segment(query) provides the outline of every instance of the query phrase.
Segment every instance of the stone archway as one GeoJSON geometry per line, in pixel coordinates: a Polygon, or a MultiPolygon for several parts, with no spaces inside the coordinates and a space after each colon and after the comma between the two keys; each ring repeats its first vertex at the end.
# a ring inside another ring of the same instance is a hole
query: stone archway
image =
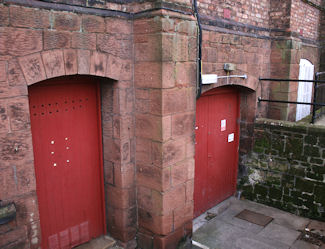
{"type": "MultiPolygon", "coordinates": [[[[134,99],[131,81],[132,79],[132,65],[127,61],[106,53],[95,51],[75,49],[55,49],[50,51],[46,51],[25,55],[12,60],[9,64],[8,70],[9,76],[21,83],[18,90],[27,95],[27,86],[40,83],[45,80],[60,77],[79,75],[86,75],[96,77],[100,84],[101,92],[103,151],[106,219],[107,231],[115,238],[121,241],[126,242],[134,238],[136,233],[135,185],[134,152],[134,99]]],[[[23,115],[26,122],[29,118],[28,103],[28,96],[20,97],[18,105],[22,107],[23,115]]],[[[37,226],[33,226],[33,234],[37,234],[34,240],[37,245],[40,240],[39,216],[37,214],[36,218],[37,226]]],[[[33,182],[32,190],[35,190],[35,178],[34,174],[31,178],[33,182]]],[[[30,149],[28,157],[33,160],[32,151],[30,149]]],[[[31,138],[30,130],[26,134],[27,138],[31,138]]],[[[36,203],[34,212],[38,212],[36,203]]],[[[36,195],[32,198],[36,199],[36,195]]]]}
{"type": "Polygon", "coordinates": [[[105,77],[115,80],[125,80],[131,78],[130,65],[125,61],[112,55],[96,51],[73,49],[54,49],[56,50],[45,51],[27,55],[18,58],[19,63],[25,77],[27,85],[30,85],[43,80],[65,75],[72,75],[77,74],[98,76],[105,77]]]}

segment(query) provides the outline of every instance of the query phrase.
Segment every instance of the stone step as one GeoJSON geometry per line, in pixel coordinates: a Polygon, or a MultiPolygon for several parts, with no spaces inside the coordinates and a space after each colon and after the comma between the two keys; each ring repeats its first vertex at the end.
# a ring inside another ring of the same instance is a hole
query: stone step
{"type": "Polygon", "coordinates": [[[106,235],[105,235],[98,238],[92,240],[84,244],[83,244],[73,248],[75,249],[119,249],[121,248],[116,245],[116,241],[112,238],[106,235]]]}

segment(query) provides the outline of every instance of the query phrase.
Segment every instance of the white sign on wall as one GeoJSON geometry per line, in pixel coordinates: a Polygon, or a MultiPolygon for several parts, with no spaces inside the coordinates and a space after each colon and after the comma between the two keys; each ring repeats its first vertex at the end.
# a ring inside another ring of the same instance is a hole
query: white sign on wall
{"type": "Polygon", "coordinates": [[[228,135],[228,141],[229,143],[234,141],[234,133],[232,133],[228,135]]]}
{"type": "Polygon", "coordinates": [[[221,120],[221,131],[225,131],[226,129],[226,119],[222,119],[224,120],[221,120]]]}

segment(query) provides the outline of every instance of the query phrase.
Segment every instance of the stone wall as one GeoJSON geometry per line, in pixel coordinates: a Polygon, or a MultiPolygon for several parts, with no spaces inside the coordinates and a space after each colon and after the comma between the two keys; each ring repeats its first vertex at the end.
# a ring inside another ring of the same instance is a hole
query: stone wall
{"type": "MultiPolygon", "coordinates": [[[[271,70],[270,74],[272,78],[293,79],[299,79],[299,64],[301,59],[308,59],[315,67],[315,72],[319,71],[319,47],[315,44],[310,44],[304,43],[301,39],[293,38],[284,38],[272,41],[270,66],[271,70]]],[[[296,82],[263,82],[263,85],[270,87],[270,99],[276,100],[293,101],[297,101],[298,83],[296,82]]],[[[296,104],[270,103],[268,107],[268,114],[266,117],[274,119],[282,120],[295,121],[296,113],[296,104]]]]}
{"type": "Polygon", "coordinates": [[[4,2],[6,4],[23,4],[24,6],[44,8],[50,10],[54,8],[73,12],[78,11],[84,11],[88,12],[92,14],[102,15],[117,16],[133,16],[144,15],[140,12],[149,12],[153,10],[162,9],[178,10],[181,12],[185,12],[188,14],[192,14],[191,5],[191,0],[179,0],[165,1],[143,0],[75,0],[43,0],[45,1],[32,0],[27,2],[18,0],[1,0],[0,2],[4,2]]]}
{"type": "Polygon", "coordinates": [[[246,176],[240,179],[238,189],[242,191],[242,196],[245,198],[303,216],[321,220],[325,220],[325,200],[324,196],[325,190],[325,126],[304,125],[287,122],[262,119],[258,119],[254,128],[254,148],[252,152],[243,159],[246,176]]]}
{"type": "MultiPolygon", "coordinates": [[[[106,223],[108,232],[126,248],[135,248],[137,242],[143,249],[174,248],[182,237],[191,235],[193,205],[195,96],[196,88],[197,24],[192,12],[192,0],[72,0],[48,0],[44,1],[0,0],[0,117],[0,185],[0,200],[15,201],[17,208],[17,217],[15,221],[0,227],[0,248],[38,248],[41,240],[28,105],[28,86],[56,77],[80,77],[77,75],[100,78],[101,86],[104,172],[105,188],[106,223]]],[[[308,58],[317,65],[318,42],[312,37],[303,37],[308,30],[300,36],[290,30],[291,6],[289,0],[258,1],[254,0],[226,1],[198,0],[203,30],[202,72],[224,75],[223,64],[227,62],[236,64],[237,68],[232,74],[248,74],[248,79],[219,80],[218,84],[202,87],[204,92],[216,87],[230,85],[240,90],[241,130],[240,147],[241,161],[245,162],[245,155],[251,151],[255,116],[271,115],[267,104],[257,104],[257,96],[269,97],[270,85],[259,83],[258,77],[295,77],[297,73],[297,63],[300,58],[308,58]]],[[[275,99],[294,94],[294,88],[273,91],[275,99]]],[[[284,112],[278,118],[289,119],[287,106],[282,106],[284,112]]]]}
{"type": "Polygon", "coordinates": [[[132,86],[133,72],[132,57],[132,29],[130,20],[122,18],[75,13],[56,10],[41,9],[16,5],[0,4],[1,13],[0,34],[0,107],[1,113],[0,136],[0,182],[1,186],[0,195],[1,200],[15,203],[17,208],[17,217],[13,222],[0,226],[0,248],[38,248],[41,240],[40,223],[38,209],[32,140],[30,126],[30,118],[28,99],[28,86],[32,84],[56,77],[67,77],[73,75],[87,75],[94,77],[102,77],[102,93],[103,101],[102,106],[104,125],[103,129],[105,181],[107,191],[106,200],[108,230],[117,239],[126,242],[135,238],[136,226],[134,175],[135,170],[134,157],[130,156],[130,151],[134,151],[134,123],[133,119],[134,93],[132,86]],[[123,198],[116,199],[116,197],[122,193],[123,198]],[[112,156],[112,147],[116,153],[112,156]],[[126,182],[130,177],[133,182],[126,182]],[[111,106],[108,100],[113,100],[111,106]],[[112,170],[112,160],[115,165],[112,170]],[[124,172],[130,171],[122,175],[122,168],[124,172]],[[115,174],[111,175],[114,168],[115,174]],[[114,85],[116,81],[120,83],[114,85]]]}
{"type": "MultiPolygon", "coordinates": [[[[271,57],[270,62],[271,78],[295,79],[299,77],[299,67],[300,59],[306,59],[315,65],[315,72],[319,67],[319,51],[320,47],[318,41],[319,37],[320,9],[319,1],[300,0],[298,1],[271,1],[271,10],[270,17],[271,37],[273,37],[271,45],[271,57]]],[[[296,101],[297,97],[298,83],[294,82],[265,82],[264,84],[270,86],[270,99],[288,101],[296,101]]],[[[267,117],[273,119],[295,121],[296,111],[296,105],[292,104],[270,103],[267,117]]]]}
{"type": "MultiPolygon", "coordinates": [[[[136,235],[138,231],[138,243],[143,248],[166,248],[176,246],[183,237],[191,233],[192,223],[194,168],[194,143],[193,139],[195,110],[196,24],[191,12],[185,11],[192,8],[187,1],[176,4],[168,3],[168,8],[163,6],[162,2],[141,3],[137,7],[142,10],[143,3],[148,12],[135,14],[122,9],[114,10],[119,6],[123,6],[124,2],[100,1],[32,1],[0,0],[0,114],[2,120],[0,126],[0,184],[5,187],[0,189],[0,199],[7,202],[15,202],[17,209],[17,216],[15,220],[5,225],[0,225],[0,247],[5,249],[20,248],[39,248],[41,241],[41,233],[37,199],[32,140],[30,125],[28,98],[28,85],[40,84],[48,79],[59,77],[94,77],[101,82],[101,100],[102,118],[106,224],[108,233],[116,239],[126,248],[136,248],[136,235]]],[[[131,4],[137,4],[132,1],[126,1],[131,4]]]]}
{"type": "Polygon", "coordinates": [[[195,117],[196,63],[196,23],[192,17],[181,15],[175,13],[167,17],[162,12],[157,15],[146,18],[137,18],[134,23],[135,68],[134,75],[134,82],[136,97],[136,111],[135,115],[136,125],[136,167],[138,215],[138,244],[140,248],[175,248],[182,237],[191,233],[192,229],[194,177],[194,141],[193,136],[195,117]]]}
{"type": "Polygon", "coordinates": [[[224,79],[219,79],[217,84],[207,85],[203,86],[202,92],[205,92],[216,87],[228,86],[237,87],[240,93],[240,115],[241,119],[240,126],[240,153],[247,153],[252,146],[252,133],[254,120],[256,116],[267,116],[266,104],[261,105],[257,109],[257,97],[262,95],[267,98],[268,94],[268,85],[262,87],[259,81],[258,77],[269,77],[269,66],[271,49],[270,48],[271,42],[267,39],[251,37],[247,35],[236,33],[224,33],[220,31],[210,30],[203,30],[202,67],[202,74],[216,74],[222,76],[227,75],[223,68],[224,63],[232,63],[236,65],[236,69],[230,74],[237,75],[247,74],[248,79],[232,78],[228,80],[224,79]]]}

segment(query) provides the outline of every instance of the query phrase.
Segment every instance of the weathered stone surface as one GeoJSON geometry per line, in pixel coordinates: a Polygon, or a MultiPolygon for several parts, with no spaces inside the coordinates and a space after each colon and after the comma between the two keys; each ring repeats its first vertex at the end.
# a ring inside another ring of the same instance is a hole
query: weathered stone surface
{"type": "Polygon", "coordinates": [[[8,66],[8,81],[10,86],[26,85],[24,84],[26,84],[23,73],[22,72],[19,64],[17,60],[13,59],[15,60],[10,60],[8,66]]]}
{"type": "Polygon", "coordinates": [[[65,71],[66,75],[70,75],[77,74],[78,70],[77,55],[77,50],[69,49],[65,49],[64,52],[64,63],[65,71]]]}
{"type": "Polygon", "coordinates": [[[244,191],[243,193],[247,198],[291,212],[294,212],[304,216],[323,219],[324,215],[324,210],[318,206],[324,204],[324,175],[325,171],[324,166],[324,158],[321,158],[321,153],[322,147],[318,145],[318,141],[322,141],[324,134],[324,128],[278,121],[277,122],[260,119],[255,126],[255,140],[254,151],[249,157],[247,161],[248,173],[247,179],[243,178],[240,186],[244,191]],[[247,184],[251,174],[255,173],[257,169],[261,169],[266,172],[266,177],[253,187],[247,184]]]}
{"type": "Polygon", "coordinates": [[[8,114],[7,101],[5,100],[0,100],[0,117],[1,121],[0,126],[0,131],[1,133],[5,133],[9,131],[9,119],[8,114]]]}
{"type": "Polygon", "coordinates": [[[65,75],[65,71],[63,55],[63,51],[61,50],[52,50],[54,51],[50,51],[44,52],[42,53],[42,57],[44,65],[47,78],[52,78],[65,75]]]}
{"type": "Polygon", "coordinates": [[[63,48],[70,48],[71,44],[71,34],[70,32],[56,31],[44,31],[43,36],[44,34],[44,48],[45,50],[63,48]]]}
{"type": "Polygon", "coordinates": [[[28,98],[26,97],[18,97],[20,98],[16,98],[10,99],[7,103],[8,109],[8,113],[10,120],[10,127],[12,131],[23,130],[28,130],[29,132],[30,126],[29,107],[28,102],[28,98]]]}
{"type": "Polygon", "coordinates": [[[78,65],[78,74],[89,74],[90,70],[90,51],[88,50],[78,50],[78,59],[77,57],[78,65]]]}
{"type": "Polygon", "coordinates": [[[17,6],[10,6],[10,21],[12,26],[18,27],[39,28],[50,28],[50,11],[46,10],[42,10],[34,8],[28,8],[17,6]]]}
{"type": "Polygon", "coordinates": [[[104,53],[94,52],[91,54],[90,65],[90,74],[101,76],[105,76],[106,71],[107,59],[107,55],[104,53]]]}
{"type": "Polygon", "coordinates": [[[78,31],[80,30],[81,21],[79,16],[77,14],[71,13],[59,12],[55,12],[53,16],[54,20],[53,27],[58,30],[78,31]]]}
{"type": "Polygon", "coordinates": [[[4,28],[0,27],[0,55],[4,55],[21,56],[41,51],[42,49],[42,32],[39,30],[30,30],[18,28],[4,28]]]}
{"type": "Polygon", "coordinates": [[[2,145],[0,152],[0,162],[3,166],[12,164],[14,162],[17,164],[22,164],[25,162],[31,162],[33,159],[32,145],[32,141],[31,134],[27,131],[17,131],[14,133],[10,133],[1,136],[0,141],[2,145]]]}
{"type": "Polygon", "coordinates": [[[88,15],[84,15],[83,17],[82,15],[82,20],[81,27],[82,25],[82,30],[86,32],[94,32],[103,33],[105,30],[105,24],[104,19],[105,18],[96,16],[88,15]]]}
{"type": "Polygon", "coordinates": [[[28,85],[44,80],[46,77],[45,71],[41,57],[42,56],[38,53],[34,54],[23,57],[19,59],[19,63],[21,67],[28,85]]]}

